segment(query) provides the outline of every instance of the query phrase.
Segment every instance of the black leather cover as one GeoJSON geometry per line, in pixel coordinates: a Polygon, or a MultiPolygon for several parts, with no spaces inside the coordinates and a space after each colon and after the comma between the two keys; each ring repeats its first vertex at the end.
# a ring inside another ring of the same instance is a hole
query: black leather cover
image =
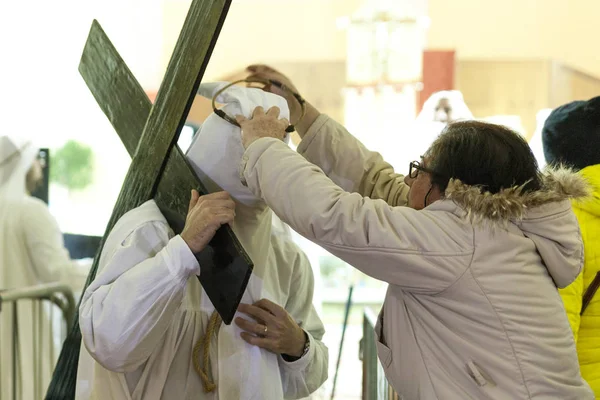
{"type": "MultiPolygon", "coordinates": [[[[219,229],[210,243],[203,251],[195,255],[200,265],[201,273],[198,279],[225,324],[229,325],[232,321],[246,288],[253,269],[253,263],[230,230],[228,225],[219,229]]],[[[181,233],[185,223],[185,219],[170,210],[160,209],[163,214],[176,234],[181,233]]]]}

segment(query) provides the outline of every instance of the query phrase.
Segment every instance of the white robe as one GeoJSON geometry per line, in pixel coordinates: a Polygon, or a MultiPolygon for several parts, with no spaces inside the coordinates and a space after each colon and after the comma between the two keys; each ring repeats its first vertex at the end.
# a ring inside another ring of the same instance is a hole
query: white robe
{"type": "MultiPolygon", "coordinates": [[[[32,164],[38,151],[32,144],[22,140],[8,138],[4,136],[0,139],[0,290],[26,287],[44,283],[59,282],[69,283],[73,274],[81,270],[70,260],[68,252],[64,247],[63,237],[54,218],[50,213],[45,203],[26,194],[25,189],[25,176],[32,164]]],[[[51,316],[48,311],[52,310],[53,316],[60,317],[59,311],[48,306],[43,308],[29,300],[18,300],[18,350],[20,363],[17,369],[17,398],[25,400],[42,398],[49,382],[62,343],[53,341],[50,320],[51,316]]],[[[4,303],[0,312],[0,398],[12,400],[13,386],[12,362],[13,340],[13,303],[4,303]]]]}
{"type": "Polygon", "coordinates": [[[422,110],[414,121],[405,128],[405,134],[401,135],[394,135],[388,146],[394,150],[385,155],[386,161],[393,165],[396,170],[408,172],[409,163],[413,161],[420,161],[420,156],[424,154],[443,131],[448,122],[441,122],[446,116],[443,110],[438,110],[437,107],[441,99],[447,99],[452,109],[451,117],[453,122],[460,120],[470,120],[474,118],[463,99],[461,92],[454,90],[437,92],[431,95],[424,104],[422,110]]]}
{"type": "MultiPolygon", "coordinates": [[[[110,234],[102,253],[99,273],[84,295],[80,310],[80,322],[85,348],[80,356],[77,399],[234,399],[279,400],[283,398],[303,398],[315,391],[327,378],[328,352],[321,340],[325,330],[312,304],[314,282],[311,268],[305,255],[291,242],[283,240],[272,233],[272,211],[252,195],[240,182],[238,166],[243,151],[239,130],[212,114],[202,126],[186,157],[211,191],[220,188],[228,191],[236,201],[236,215],[232,228],[255,264],[254,270],[242,302],[251,303],[266,298],[285,308],[307,333],[310,341],[310,351],[296,362],[286,362],[281,356],[245,343],[240,337],[241,330],[234,324],[221,326],[210,347],[211,372],[218,389],[212,393],[205,393],[200,378],[193,367],[192,350],[198,339],[203,336],[214,308],[202,289],[195,275],[201,274],[202,269],[183,240],[178,236],[174,236],[154,202],[150,201],[121,218],[110,234]],[[89,354],[96,360],[92,377],[85,371],[89,354]]],[[[284,100],[254,89],[231,88],[220,102],[227,103],[229,113],[240,113],[239,102],[249,114],[257,104],[268,107],[274,103],[287,110],[284,100]]],[[[203,85],[204,90],[211,94],[219,85],[203,85]]]]}

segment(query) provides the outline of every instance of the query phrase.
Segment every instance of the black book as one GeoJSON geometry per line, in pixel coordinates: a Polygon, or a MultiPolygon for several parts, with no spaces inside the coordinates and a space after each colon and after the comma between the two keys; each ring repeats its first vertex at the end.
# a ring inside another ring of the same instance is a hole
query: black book
{"type": "MultiPolygon", "coordinates": [[[[204,290],[225,324],[229,325],[232,321],[244,293],[253,269],[253,263],[227,224],[218,230],[209,244],[202,252],[195,254],[202,272],[198,278],[204,290]]],[[[179,234],[184,230],[185,218],[172,210],[158,205],[175,234],[179,234]]]]}

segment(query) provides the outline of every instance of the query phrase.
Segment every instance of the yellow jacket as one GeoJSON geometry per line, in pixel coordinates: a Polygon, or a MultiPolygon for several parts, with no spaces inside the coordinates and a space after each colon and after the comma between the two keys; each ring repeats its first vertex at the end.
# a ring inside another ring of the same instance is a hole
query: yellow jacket
{"type": "Polygon", "coordinates": [[[584,203],[573,203],[573,209],[579,221],[585,248],[585,262],[583,271],[571,285],[560,291],[573,331],[577,347],[582,376],[586,379],[594,391],[597,399],[600,399],[600,290],[597,291],[584,313],[580,316],[583,295],[595,277],[600,271],[600,164],[584,168],[580,173],[592,184],[594,191],[593,199],[584,203]]]}

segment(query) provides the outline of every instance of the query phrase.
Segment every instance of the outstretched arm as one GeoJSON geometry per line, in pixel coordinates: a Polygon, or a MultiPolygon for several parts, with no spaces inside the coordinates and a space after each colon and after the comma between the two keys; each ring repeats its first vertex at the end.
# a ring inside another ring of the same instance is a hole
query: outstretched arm
{"type": "MultiPolygon", "coordinates": [[[[291,122],[295,124],[296,131],[302,139],[297,151],[311,162],[321,168],[326,175],[345,191],[358,193],[365,197],[369,197],[373,199],[382,199],[392,206],[402,206],[407,204],[408,187],[404,183],[402,175],[396,173],[391,165],[383,160],[379,153],[370,151],[341,125],[327,116],[322,114],[308,102],[305,103],[305,115],[301,116],[301,110],[297,100],[288,91],[282,90],[273,84],[264,89],[286,98],[291,114],[291,122]]],[[[292,91],[299,92],[291,80],[280,72],[266,65],[254,65],[247,68],[250,74],[249,78],[271,79],[280,82],[292,91]]]]}

